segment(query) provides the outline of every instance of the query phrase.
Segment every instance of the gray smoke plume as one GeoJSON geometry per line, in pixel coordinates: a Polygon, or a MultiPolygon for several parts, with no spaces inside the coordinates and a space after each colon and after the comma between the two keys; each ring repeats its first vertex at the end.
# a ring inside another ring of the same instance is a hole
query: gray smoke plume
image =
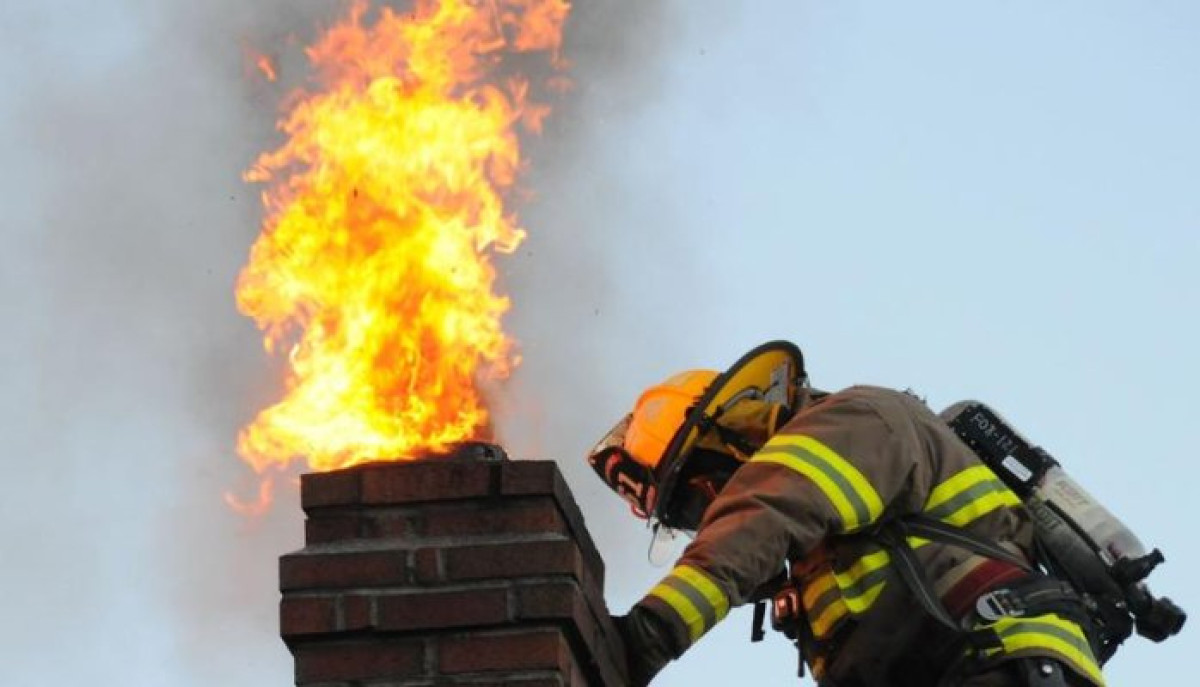
{"type": "Polygon", "coordinates": [[[525,183],[536,195],[521,214],[530,235],[516,253],[502,264],[514,305],[509,321],[524,357],[501,407],[501,438],[514,456],[557,460],[590,520],[592,533],[608,563],[610,579],[644,560],[644,548],[621,539],[629,529],[595,526],[599,518],[628,517],[628,509],[592,474],[584,461],[585,451],[629,409],[635,385],[648,377],[631,373],[627,361],[643,356],[649,333],[618,283],[617,269],[648,231],[640,223],[650,216],[664,230],[678,219],[650,187],[634,187],[623,173],[623,144],[612,135],[622,121],[637,116],[654,100],[665,78],[662,55],[671,34],[669,20],[682,9],[659,2],[576,2],[567,29],[567,53],[573,90],[556,102],[543,135],[525,141],[532,165],[525,183]]]}
{"type": "Polygon", "coordinates": [[[0,665],[0,683],[234,684],[286,677],[290,662],[270,636],[274,621],[274,556],[300,541],[294,498],[283,493],[280,510],[260,523],[246,523],[222,504],[222,491],[238,487],[244,471],[231,452],[236,430],[278,383],[260,353],[254,328],[235,314],[230,295],[235,276],[257,229],[258,205],[254,192],[240,181],[240,171],[271,136],[273,97],[247,74],[241,45],[308,29],[329,7],[282,2],[224,2],[47,5],[0,9],[0,60],[13,71],[3,119],[5,203],[2,310],[5,316],[3,456],[9,462],[1,523],[10,552],[2,572],[6,587],[33,591],[16,597],[3,632],[7,658],[0,665]]]}
{"type": "MultiPolygon", "coordinates": [[[[259,226],[259,199],[239,176],[257,154],[279,141],[272,127],[282,86],[269,84],[248,66],[247,45],[279,59],[284,84],[303,78],[299,48],[344,5],[318,0],[119,2],[6,3],[0,10],[0,69],[6,89],[0,105],[0,174],[3,250],[0,254],[0,380],[0,454],[6,462],[0,506],[0,537],[7,543],[0,579],[11,593],[1,634],[0,684],[286,684],[292,659],[277,639],[276,557],[300,546],[302,518],[293,484],[279,487],[276,507],[263,519],[243,520],[221,502],[226,489],[252,499],[254,482],[232,452],[235,432],[278,392],[281,372],[260,350],[258,333],[234,310],[232,288],[259,226]]],[[[503,429],[516,456],[561,457],[584,500],[606,499],[580,471],[579,454],[628,398],[604,384],[623,355],[634,350],[615,311],[606,264],[613,251],[615,214],[601,212],[617,196],[632,204],[652,202],[652,193],[621,187],[619,160],[599,148],[597,132],[636,111],[655,92],[664,10],[657,2],[577,2],[567,38],[575,90],[561,99],[543,137],[529,143],[533,165],[524,185],[538,194],[522,212],[531,239],[500,265],[516,306],[509,320],[523,346],[525,365],[511,385],[503,429]]]]}

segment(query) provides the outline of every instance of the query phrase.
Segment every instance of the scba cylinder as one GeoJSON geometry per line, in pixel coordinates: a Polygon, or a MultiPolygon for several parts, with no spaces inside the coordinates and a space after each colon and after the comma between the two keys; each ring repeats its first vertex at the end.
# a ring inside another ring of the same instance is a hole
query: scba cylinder
{"type": "Polygon", "coordinates": [[[1147,549],[1134,533],[1121,521],[1077,483],[1058,465],[1051,465],[1033,492],[1035,497],[1056,509],[1083,531],[1106,564],[1110,566],[1122,558],[1136,559],[1147,555],[1147,549]]]}

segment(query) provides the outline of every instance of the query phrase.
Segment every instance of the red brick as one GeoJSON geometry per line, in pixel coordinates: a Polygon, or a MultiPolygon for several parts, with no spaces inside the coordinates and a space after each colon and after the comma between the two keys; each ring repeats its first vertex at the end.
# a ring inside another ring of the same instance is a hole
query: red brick
{"type": "Polygon", "coordinates": [[[285,596],[280,608],[281,633],[297,660],[296,683],[310,687],[359,684],[469,684],[473,687],[519,684],[523,687],[578,687],[625,684],[616,666],[624,665],[602,596],[603,566],[561,472],[553,463],[477,461],[456,454],[456,458],[404,463],[371,464],[333,473],[305,476],[303,504],[309,518],[306,527],[307,549],[280,558],[280,584],[285,596]],[[437,664],[443,672],[430,674],[437,664]]]}
{"type": "Polygon", "coordinates": [[[571,619],[585,607],[582,590],[578,585],[571,582],[538,582],[519,585],[515,590],[516,608],[516,619],[571,619]]]}
{"type": "MultiPolygon", "coordinates": [[[[567,681],[568,676],[542,671],[531,676],[527,675],[520,678],[514,678],[511,674],[498,677],[491,680],[481,680],[477,677],[471,677],[461,681],[457,680],[446,684],[460,685],[466,687],[587,687],[587,683],[583,682],[572,683],[567,681]]],[[[621,683],[614,683],[614,687],[619,684],[626,684],[626,681],[621,683]]]]}
{"type": "Polygon", "coordinates": [[[376,626],[372,617],[373,595],[353,594],[344,596],[341,601],[343,618],[341,629],[345,631],[352,631],[370,629],[376,626]]]}
{"type": "Polygon", "coordinates": [[[441,551],[432,549],[423,549],[415,552],[414,557],[414,568],[415,580],[420,583],[429,583],[440,581],[443,576],[442,570],[441,551]]]}
{"type": "Polygon", "coordinates": [[[586,594],[578,584],[570,581],[520,584],[515,591],[515,618],[516,622],[555,620],[566,623],[573,629],[590,655],[586,661],[601,676],[602,684],[624,684],[624,680],[619,677],[624,661],[623,649],[616,640],[616,633],[610,621],[606,607],[602,604],[597,608],[591,606],[586,594]]]}
{"type": "Polygon", "coordinates": [[[442,551],[445,560],[446,576],[448,580],[460,580],[567,574],[583,579],[581,555],[575,543],[569,540],[537,540],[523,542],[447,548],[442,551]]]}
{"type": "Polygon", "coordinates": [[[361,503],[375,505],[390,505],[483,497],[491,494],[493,464],[447,460],[429,460],[411,463],[366,466],[362,470],[361,503]]]}
{"type": "Polygon", "coordinates": [[[280,604],[280,620],[281,636],[286,640],[293,637],[310,634],[327,633],[337,631],[337,597],[284,597],[280,604]]]}
{"type": "Polygon", "coordinates": [[[570,667],[570,651],[566,639],[559,629],[541,628],[506,634],[479,634],[443,638],[438,642],[438,670],[443,674],[550,669],[566,672],[570,667]]]}
{"type": "Polygon", "coordinates": [[[506,496],[527,495],[547,495],[555,500],[572,535],[577,541],[584,556],[585,564],[598,583],[603,587],[604,571],[603,561],[585,526],[583,517],[557,465],[549,461],[515,461],[502,464],[501,493],[506,496]]]}
{"type": "Polygon", "coordinates": [[[376,539],[401,538],[409,539],[414,537],[418,527],[419,515],[414,513],[376,512],[369,511],[364,517],[361,529],[365,537],[376,539]]]}
{"type": "Polygon", "coordinates": [[[329,472],[305,474],[301,476],[301,505],[306,512],[311,508],[334,505],[344,505],[358,503],[361,499],[359,473],[359,468],[329,472]]]}
{"type": "Polygon", "coordinates": [[[552,533],[565,535],[567,530],[565,521],[553,500],[544,497],[532,499],[515,499],[498,502],[473,503],[441,508],[431,507],[424,511],[416,524],[417,533],[427,536],[475,536],[495,534],[513,535],[531,533],[535,534],[552,533]]]}
{"type": "Polygon", "coordinates": [[[375,640],[350,643],[321,643],[297,645],[292,648],[296,663],[296,684],[301,685],[308,683],[406,677],[424,673],[424,647],[420,641],[375,640]]]}
{"type": "Polygon", "coordinates": [[[485,588],[448,592],[421,592],[378,596],[376,600],[377,608],[377,629],[386,631],[431,630],[504,624],[509,620],[507,588],[485,588]]]}
{"type": "Polygon", "coordinates": [[[305,544],[318,544],[357,539],[360,535],[360,518],[353,515],[324,516],[310,516],[305,523],[305,544]]]}
{"type": "Polygon", "coordinates": [[[515,461],[502,464],[501,491],[502,495],[555,495],[557,483],[561,478],[556,464],[548,461],[515,461]]]}
{"type": "Polygon", "coordinates": [[[280,587],[282,591],[305,589],[330,589],[366,586],[392,586],[406,583],[409,569],[407,564],[408,552],[403,550],[391,551],[296,553],[283,556],[280,560],[280,587]]]}

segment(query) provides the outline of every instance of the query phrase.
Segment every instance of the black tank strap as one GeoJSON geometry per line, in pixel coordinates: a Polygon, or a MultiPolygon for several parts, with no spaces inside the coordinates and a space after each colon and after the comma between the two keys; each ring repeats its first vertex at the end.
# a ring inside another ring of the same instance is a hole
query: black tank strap
{"type": "Polygon", "coordinates": [[[966,641],[977,650],[1000,646],[1000,639],[992,629],[968,630],[950,615],[907,540],[908,535],[924,536],[909,531],[904,520],[896,519],[881,527],[876,536],[876,540],[891,556],[895,569],[925,611],[939,623],[966,641]]]}
{"type": "Polygon", "coordinates": [[[1004,561],[1027,571],[1033,570],[1030,564],[1022,557],[963,528],[945,523],[925,515],[917,514],[903,517],[892,521],[907,535],[915,536],[958,547],[986,557],[1004,561]]]}
{"type": "Polygon", "coordinates": [[[883,527],[878,534],[878,543],[890,553],[894,567],[926,612],[941,624],[956,632],[962,632],[963,628],[953,619],[936,593],[923,568],[905,537],[904,530],[897,520],[892,525],[883,527]]]}

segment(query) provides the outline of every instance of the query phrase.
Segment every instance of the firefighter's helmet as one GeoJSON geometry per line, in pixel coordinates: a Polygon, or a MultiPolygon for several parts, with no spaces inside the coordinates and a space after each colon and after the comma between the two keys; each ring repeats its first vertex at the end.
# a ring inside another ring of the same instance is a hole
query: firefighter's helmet
{"type": "Polygon", "coordinates": [[[643,392],[635,405],[622,445],[634,460],[652,470],[658,466],[675,434],[683,424],[688,411],[698,400],[719,373],[711,370],[692,370],[677,374],[643,392]]]}
{"type": "Polygon", "coordinates": [[[796,409],[799,391],[806,382],[802,353],[794,344],[776,340],[753,349],[722,374],[707,370],[691,370],[677,374],[641,393],[633,411],[624,417],[589,453],[589,463],[610,488],[630,502],[636,515],[676,529],[695,530],[704,509],[736,469],[752,455],[796,409]]]}

